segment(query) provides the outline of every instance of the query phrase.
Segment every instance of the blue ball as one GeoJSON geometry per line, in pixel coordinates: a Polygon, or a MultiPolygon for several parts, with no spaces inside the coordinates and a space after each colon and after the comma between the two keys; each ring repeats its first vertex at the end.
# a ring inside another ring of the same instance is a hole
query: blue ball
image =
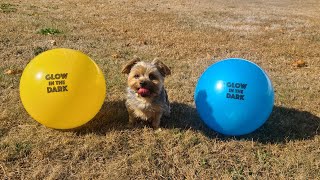
{"type": "Polygon", "coordinates": [[[264,124],[272,112],[274,101],[274,92],[272,84],[266,73],[257,65],[245,59],[233,58],[229,58],[218,62],[212,65],[203,73],[198,81],[195,91],[194,97],[197,110],[202,120],[212,129],[224,135],[242,135],[250,133],[254,131],[264,124]]]}

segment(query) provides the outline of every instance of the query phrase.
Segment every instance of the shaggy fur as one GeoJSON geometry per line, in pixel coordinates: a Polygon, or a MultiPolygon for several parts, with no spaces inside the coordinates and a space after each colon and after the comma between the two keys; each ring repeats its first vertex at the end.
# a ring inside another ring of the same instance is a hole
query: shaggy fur
{"type": "Polygon", "coordinates": [[[164,87],[164,77],[171,74],[170,69],[164,64],[160,61],[156,59],[150,63],[142,61],[138,58],[135,58],[123,67],[122,73],[127,74],[128,78],[127,98],[126,103],[127,110],[129,114],[129,123],[131,124],[135,123],[138,119],[147,121],[151,122],[153,128],[157,129],[160,125],[160,120],[163,115],[170,116],[170,106],[168,98],[166,91],[164,87]],[[145,89],[146,93],[141,93],[141,88],[145,89]]]}

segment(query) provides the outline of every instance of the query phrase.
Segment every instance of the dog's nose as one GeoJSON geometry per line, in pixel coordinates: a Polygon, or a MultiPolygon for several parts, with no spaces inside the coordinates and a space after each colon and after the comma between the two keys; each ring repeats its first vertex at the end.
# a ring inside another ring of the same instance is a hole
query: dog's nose
{"type": "Polygon", "coordinates": [[[145,81],[141,81],[140,84],[141,87],[145,87],[147,84],[145,81]]]}

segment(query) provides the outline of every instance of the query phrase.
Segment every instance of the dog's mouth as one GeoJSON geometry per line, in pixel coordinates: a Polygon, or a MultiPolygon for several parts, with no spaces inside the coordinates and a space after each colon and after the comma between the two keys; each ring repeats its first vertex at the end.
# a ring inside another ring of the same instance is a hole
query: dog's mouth
{"type": "Polygon", "coordinates": [[[144,87],[140,87],[142,88],[139,88],[137,92],[140,96],[145,97],[147,97],[151,95],[151,93],[150,89],[144,87]]]}

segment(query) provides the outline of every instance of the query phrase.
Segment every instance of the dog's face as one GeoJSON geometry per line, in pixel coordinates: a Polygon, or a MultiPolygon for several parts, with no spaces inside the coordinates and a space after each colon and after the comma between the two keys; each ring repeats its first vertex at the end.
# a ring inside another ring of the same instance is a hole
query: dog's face
{"type": "Polygon", "coordinates": [[[169,68],[161,62],[157,60],[155,60],[151,63],[144,62],[137,58],[136,58],[131,61],[123,68],[122,72],[126,74],[128,74],[128,85],[130,89],[134,91],[139,95],[142,97],[149,97],[151,98],[159,95],[160,94],[163,87],[164,79],[165,76],[170,74],[171,73],[169,68]]]}

